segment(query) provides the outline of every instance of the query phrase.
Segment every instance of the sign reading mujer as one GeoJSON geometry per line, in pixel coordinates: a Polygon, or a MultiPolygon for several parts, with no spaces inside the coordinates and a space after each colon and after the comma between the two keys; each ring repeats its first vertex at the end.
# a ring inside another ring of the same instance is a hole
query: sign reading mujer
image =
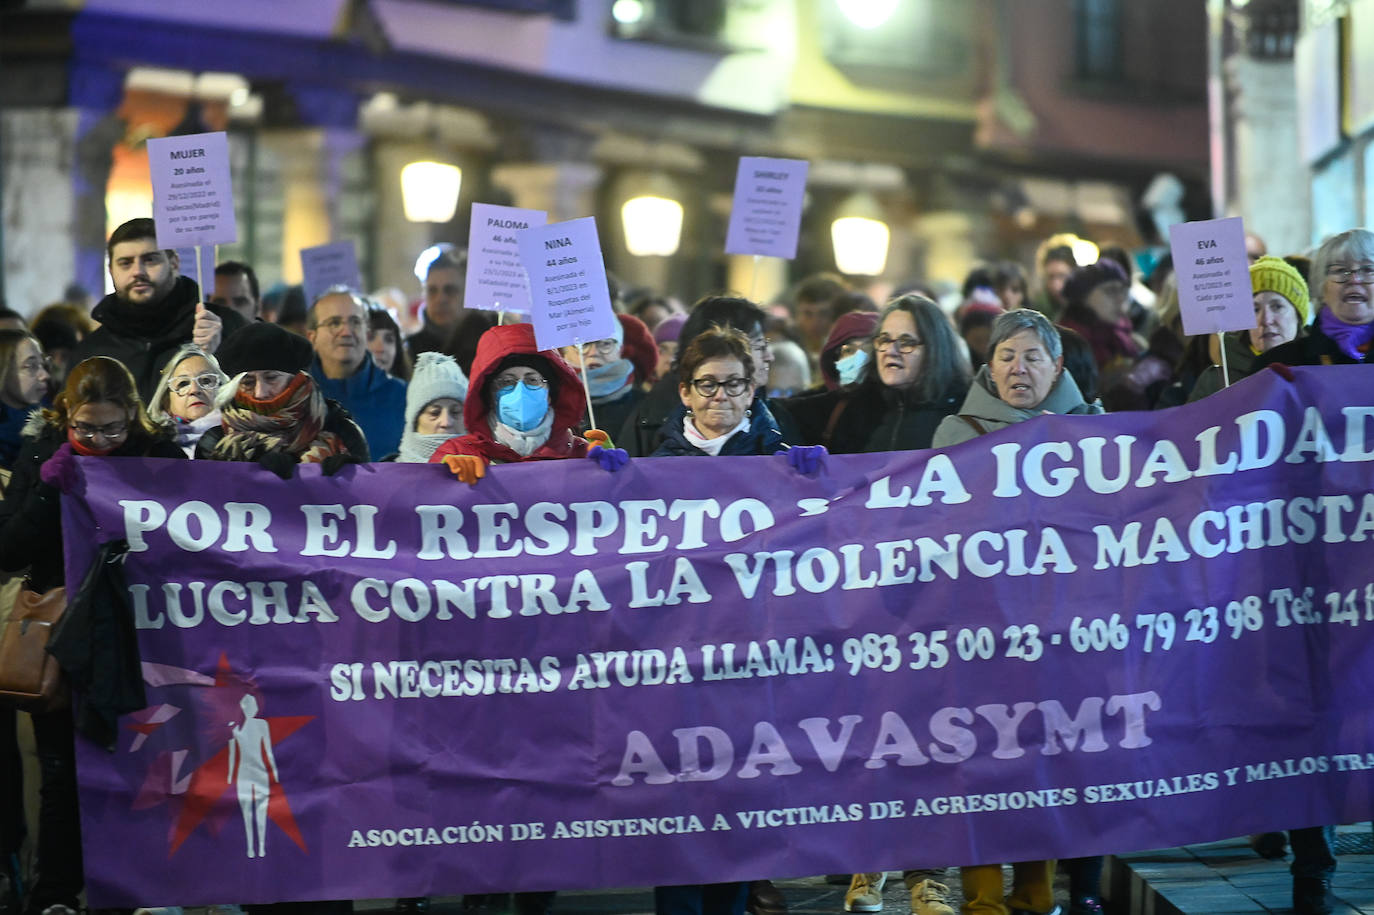
{"type": "Polygon", "coordinates": [[[1364,818],[1374,804],[1374,657],[1374,400],[1362,367],[1297,370],[1295,383],[1267,371],[1201,404],[1161,413],[1039,418],[948,450],[834,458],[819,476],[797,476],[782,457],[638,460],[613,476],[582,460],[496,467],[473,488],[454,481],[443,467],[374,463],[325,478],[305,467],[288,483],[255,466],[83,458],[84,496],[63,500],[69,569],[78,576],[99,540],[122,537],[151,706],[127,719],[115,754],[83,745],[80,766],[87,875],[94,904],[246,902],[663,884],[1085,855],[1364,818]]]}

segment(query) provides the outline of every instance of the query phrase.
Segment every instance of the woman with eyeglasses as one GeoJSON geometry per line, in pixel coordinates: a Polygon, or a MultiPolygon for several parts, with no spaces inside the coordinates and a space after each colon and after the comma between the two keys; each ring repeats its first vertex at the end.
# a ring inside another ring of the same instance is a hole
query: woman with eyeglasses
{"type": "Polygon", "coordinates": [[[11,468],[19,450],[22,431],[31,411],[47,397],[50,372],[44,353],[36,337],[26,330],[0,330],[0,468],[11,468]]]}
{"type": "Polygon", "coordinates": [[[1312,259],[1309,286],[1319,307],[1309,333],[1263,353],[1254,363],[1256,371],[1274,363],[1298,365],[1367,364],[1374,362],[1374,232],[1359,227],[1336,235],[1323,242],[1312,259]]]}
{"type": "MultiPolygon", "coordinates": [[[[73,369],[52,407],[31,415],[0,509],[0,570],[11,573],[28,570],[24,586],[40,593],[63,584],[64,575],[59,493],[70,490],[79,477],[76,456],[123,456],[185,459],[184,453],[146,413],[130,372],[117,360],[98,356],[85,360],[73,369]]],[[[32,714],[42,781],[37,850],[37,878],[28,896],[27,911],[41,913],[57,905],[76,912],[83,881],[71,709],[32,714]]]]}
{"type": "Polygon", "coordinates": [[[587,384],[597,427],[608,430],[619,430],[645,394],[644,382],[654,382],[657,359],[657,348],[651,333],[640,319],[631,315],[617,315],[616,333],[610,338],[582,344],[580,348],[573,346],[563,347],[560,352],[564,359],[579,375],[585,363],[587,384]]]}
{"type": "Polygon", "coordinates": [[[787,404],[802,425],[802,439],[821,443],[834,453],[861,453],[929,448],[935,429],[944,417],[954,413],[968,390],[970,370],[952,325],[935,302],[913,293],[891,301],[877,318],[876,332],[850,355],[835,362],[838,370],[846,367],[845,358],[862,362],[862,372],[834,391],[787,404]]]}
{"type": "Polygon", "coordinates": [[[538,351],[532,324],[494,326],[480,338],[472,365],[469,394],[464,404],[464,421],[467,432],[440,445],[430,458],[430,463],[444,463],[459,480],[471,485],[484,476],[490,463],[510,463],[588,457],[610,472],[619,469],[627,459],[624,450],[601,447],[608,441],[604,431],[588,430],[585,438],[575,434],[585,410],[584,393],[578,374],[555,350],[538,351]]]}
{"type": "Polygon", "coordinates": [[[785,452],[794,468],[806,474],[817,469],[826,452],[819,446],[789,446],[767,406],[755,397],[756,377],[750,338],[735,328],[713,326],[695,337],[678,358],[680,407],[667,419],[661,432],[662,443],[653,456],[723,456],[770,455],[785,452]]]}
{"type": "Polygon", "coordinates": [[[188,344],[180,348],[165,367],[148,409],[150,416],[155,422],[172,425],[175,442],[183,449],[187,457],[194,457],[196,446],[205,433],[220,426],[222,413],[216,402],[217,393],[230,381],[214,357],[195,344],[188,344]]]}

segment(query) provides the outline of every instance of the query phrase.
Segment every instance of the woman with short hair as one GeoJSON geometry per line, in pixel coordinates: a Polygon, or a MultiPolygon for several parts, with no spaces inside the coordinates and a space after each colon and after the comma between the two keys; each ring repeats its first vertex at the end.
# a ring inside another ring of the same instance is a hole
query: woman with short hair
{"type": "Polygon", "coordinates": [[[156,422],[171,425],[176,443],[183,448],[187,457],[193,457],[196,446],[205,433],[220,426],[222,414],[216,403],[217,394],[229,381],[229,377],[223,372],[214,356],[195,344],[187,344],[178,350],[164,368],[148,409],[150,417],[156,422]]]}

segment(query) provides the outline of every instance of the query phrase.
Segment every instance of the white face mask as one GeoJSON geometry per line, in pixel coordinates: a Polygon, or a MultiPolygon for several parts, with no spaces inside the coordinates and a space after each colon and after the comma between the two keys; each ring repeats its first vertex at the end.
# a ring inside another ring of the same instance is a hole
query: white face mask
{"type": "Polygon", "coordinates": [[[859,349],[849,356],[835,361],[835,367],[839,377],[839,381],[842,386],[852,384],[860,380],[869,361],[869,353],[863,349],[859,349]]]}

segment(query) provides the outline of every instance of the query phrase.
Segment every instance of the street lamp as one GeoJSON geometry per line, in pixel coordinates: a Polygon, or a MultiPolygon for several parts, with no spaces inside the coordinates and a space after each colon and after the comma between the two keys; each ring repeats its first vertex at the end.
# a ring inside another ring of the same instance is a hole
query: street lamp
{"type": "Polygon", "coordinates": [[[887,22],[895,12],[900,0],[836,0],[838,6],[847,19],[860,29],[871,30],[887,22]]]}
{"type": "Polygon", "coordinates": [[[852,275],[877,276],[885,269],[890,239],[890,231],[878,202],[867,191],[854,194],[840,208],[838,217],[832,223],[831,232],[836,264],[841,273],[852,275]]]}
{"type": "Polygon", "coordinates": [[[434,161],[417,161],[407,164],[401,171],[401,179],[404,211],[407,221],[445,223],[452,219],[456,211],[461,183],[461,171],[458,167],[434,161]]]}
{"type": "Polygon", "coordinates": [[[684,213],[683,205],[678,201],[679,187],[665,173],[656,170],[637,180],[631,186],[638,192],[621,206],[621,214],[627,249],[634,256],[672,256],[679,249],[684,213]]]}

